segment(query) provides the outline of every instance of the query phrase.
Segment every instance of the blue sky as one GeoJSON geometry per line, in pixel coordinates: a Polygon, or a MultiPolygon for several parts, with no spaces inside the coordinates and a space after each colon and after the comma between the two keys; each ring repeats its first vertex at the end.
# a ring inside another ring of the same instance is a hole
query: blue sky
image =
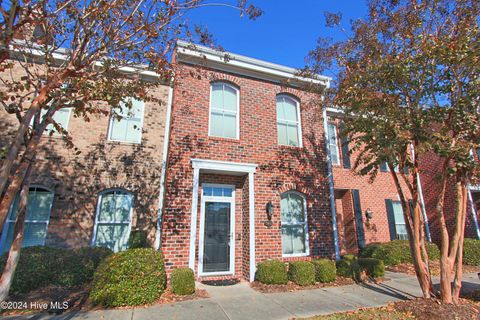
{"type": "Polygon", "coordinates": [[[324,18],[324,11],[342,12],[344,23],[348,24],[348,20],[363,17],[366,13],[366,5],[365,0],[299,0],[295,1],[287,0],[253,0],[253,3],[264,10],[264,14],[254,22],[245,17],[240,18],[238,12],[232,9],[221,7],[210,7],[197,9],[189,14],[191,22],[202,25],[206,25],[218,44],[228,51],[292,67],[299,68],[304,66],[307,52],[314,48],[318,37],[325,37],[340,38],[343,34],[325,27],[324,18]]]}

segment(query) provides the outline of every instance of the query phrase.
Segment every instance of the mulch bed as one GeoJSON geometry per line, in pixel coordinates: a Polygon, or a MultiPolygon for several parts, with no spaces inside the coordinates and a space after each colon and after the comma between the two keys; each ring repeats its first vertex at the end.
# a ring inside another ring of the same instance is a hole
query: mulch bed
{"type": "MultiPolygon", "coordinates": [[[[49,286],[44,288],[38,289],[26,294],[10,295],[6,301],[26,301],[28,306],[34,305],[31,303],[35,303],[38,305],[48,304],[52,301],[68,301],[68,310],[65,312],[80,311],[84,311],[101,310],[106,308],[92,304],[88,297],[90,289],[89,286],[69,288],[65,288],[53,286],[49,286]]],[[[196,289],[195,294],[181,296],[173,294],[170,288],[167,288],[158,301],[152,304],[168,304],[182,301],[200,299],[209,297],[207,291],[203,289],[196,289]]],[[[28,308],[30,309],[14,310],[1,310],[0,314],[3,316],[9,315],[35,313],[46,311],[51,313],[57,311],[57,310],[42,310],[37,308],[28,308]]],[[[129,309],[133,307],[120,307],[117,309],[129,309]]],[[[146,305],[144,306],[137,306],[136,308],[146,307],[151,305],[146,305]]],[[[58,310],[61,313],[64,310],[58,310]]]]}
{"type": "Polygon", "coordinates": [[[425,299],[419,298],[417,299],[397,302],[393,304],[394,309],[398,311],[413,315],[417,319],[427,319],[444,320],[463,319],[467,320],[474,319],[480,319],[480,304],[464,299],[461,300],[459,305],[448,304],[444,304],[435,299],[425,299]]]}
{"type": "Polygon", "coordinates": [[[257,281],[251,283],[251,287],[256,290],[263,293],[289,292],[293,292],[293,291],[313,289],[328,287],[335,287],[353,284],[356,282],[350,278],[337,277],[336,281],[329,283],[316,283],[315,285],[305,286],[300,286],[290,281],[284,285],[271,285],[263,284],[257,281]]]}
{"type": "MultiPolygon", "coordinates": [[[[415,275],[415,271],[414,267],[412,263],[404,263],[393,266],[387,266],[386,269],[387,271],[403,273],[411,275],[415,275]]],[[[430,261],[430,269],[432,276],[436,276],[440,275],[440,265],[439,261],[430,261]]],[[[467,265],[463,265],[463,273],[473,273],[480,272],[480,267],[467,265]]]]}

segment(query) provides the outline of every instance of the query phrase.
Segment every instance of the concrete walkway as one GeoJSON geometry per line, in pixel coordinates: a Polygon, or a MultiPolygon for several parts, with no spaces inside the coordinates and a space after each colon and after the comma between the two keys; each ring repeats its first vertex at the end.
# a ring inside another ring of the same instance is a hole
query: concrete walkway
{"type": "MultiPolygon", "coordinates": [[[[415,278],[404,274],[386,272],[386,278],[390,279],[378,285],[368,284],[325,288],[292,292],[263,294],[251,289],[248,283],[240,283],[234,286],[218,287],[199,285],[210,293],[210,298],[175,303],[164,305],[156,305],[146,308],[69,313],[56,317],[46,314],[42,314],[26,317],[8,317],[12,319],[109,319],[115,320],[150,319],[168,319],[205,320],[228,319],[232,320],[275,319],[287,319],[297,317],[304,317],[353,310],[363,307],[372,307],[385,305],[390,302],[408,299],[422,295],[415,278]]],[[[480,290],[480,281],[476,274],[465,274],[463,284],[464,288],[468,290],[480,290]]]]}

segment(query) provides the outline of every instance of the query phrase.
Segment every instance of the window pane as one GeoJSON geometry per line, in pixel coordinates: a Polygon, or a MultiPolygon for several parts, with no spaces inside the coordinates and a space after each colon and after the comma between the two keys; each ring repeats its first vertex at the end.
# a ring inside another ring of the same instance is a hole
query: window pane
{"type": "Polygon", "coordinates": [[[232,115],[227,115],[226,113],[223,117],[223,128],[224,134],[223,136],[227,138],[236,138],[236,117],[232,115]]]}
{"type": "Polygon", "coordinates": [[[339,162],[338,147],[337,142],[336,125],[334,124],[328,124],[328,128],[327,137],[329,145],[331,159],[333,163],[338,164],[339,162]]]}
{"type": "Polygon", "coordinates": [[[49,220],[50,210],[53,199],[53,193],[49,192],[39,191],[35,191],[31,193],[30,192],[29,196],[27,208],[27,220],[42,220],[47,221],[49,220]]]}
{"type": "Polygon", "coordinates": [[[204,187],[203,190],[203,195],[208,196],[212,196],[212,192],[213,193],[212,187],[204,187]]]}
{"type": "Polygon", "coordinates": [[[225,198],[226,197],[231,197],[232,195],[233,190],[230,188],[224,188],[223,190],[225,198]]]}
{"type": "Polygon", "coordinates": [[[223,194],[223,189],[218,187],[214,187],[213,190],[213,196],[217,196],[221,197],[223,194]]]}
{"type": "Polygon", "coordinates": [[[127,123],[127,128],[125,140],[127,142],[137,143],[141,142],[141,132],[142,134],[141,120],[139,119],[131,119],[127,120],[122,120],[127,123]]]}
{"type": "Polygon", "coordinates": [[[127,244],[129,235],[128,231],[129,227],[127,224],[119,224],[115,225],[111,224],[101,224],[97,226],[95,242],[95,246],[105,247],[109,248],[115,252],[127,249],[127,244]]]}
{"type": "Polygon", "coordinates": [[[124,141],[125,139],[128,125],[128,121],[124,119],[118,120],[112,117],[111,122],[112,120],[111,126],[111,130],[110,139],[113,140],[124,141]]]}
{"type": "Polygon", "coordinates": [[[115,221],[130,221],[130,214],[132,207],[132,200],[133,196],[130,194],[116,194],[115,199],[116,197],[116,208],[115,221]]]}
{"type": "Polygon", "coordinates": [[[400,202],[392,202],[392,203],[394,214],[395,223],[404,224],[405,224],[405,222],[403,214],[403,210],[400,202]]]}
{"type": "Polygon", "coordinates": [[[215,136],[222,137],[223,135],[222,124],[223,118],[222,114],[216,113],[217,112],[213,112],[211,113],[210,126],[210,135],[215,136]]]}
{"type": "Polygon", "coordinates": [[[113,193],[109,193],[111,194],[104,194],[101,196],[100,213],[99,211],[98,221],[114,221],[115,219],[115,197],[113,193]]]}
{"type": "Polygon", "coordinates": [[[396,224],[396,231],[397,235],[407,235],[406,225],[404,224],[396,224]]]}
{"type": "Polygon", "coordinates": [[[224,97],[223,106],[225,110],[227,110],[235,112],[237,111],[237,101],[236,90],[231,87],[227,85],[224,86],[223,99],[224,97]]]}
{"type": "Polygon", "coordinates": [[[281,218],[283,223],[289,223],[304,222],[305,220],[303,197],[295,193],[286,193],[281,196],[281,218]]]}
{"type": "Polygon", "coordinates": [[[6,238],[4,243],[3,244],[2,248],[2,252],[5,252],[9,250],[11,245],[13,241],[13,237],[14,227],[15,222],[8,222],[6,228],[7,228],[6,233],[6,238]]]}
{"type": "Polygon", "coordinates": [[[24,237],[22,243],[22,247],[35,246],[43,245],[46,237],[47,231],[47,224],[45,223],[26,223],[25,226],[24,237]]]}
{"type": "Polygon", "coordinates": [[[278,97],[277,100],[276,109],[277,107],[277,120],[279,119],[284,120],[285,118],[284,101],[283,97],[278,97]]]}
{"type": "Polygon", "coordinates": [[[278,143],[282,145],[288,145],[287,132],[287,125],[285,124],[278,123],[277,127],[278,135],[278,143]]]}
{"type": "Polygon", "coordinates": [[[305,236],[304,227],[305,226],[302,225],[298,226],[292,226],[291,228],[292,238],[293,248],[293,252],[294,254],[298,254],[305,253],[305,236]]]}
{"type": "Polygon", "coordinates": [[[223,85],[221,84],[213,84],[212,87],[212,97],[211,106],[218,109],[223,109],[223,89],[222,91],[223,85]]]}
{"type": "Polygon", "coordinates": [[[284,98],[284,104],[283,102],[284,108],[284,113],[285,117],[284,120],[287,120],[297,122],[297,108],[296,104],[293,100],[288,98],[284,98]]]}
{"type": "Polygon", "coordinates": [[[282,226],[282,250],[283,254],[292,254],[293,252],[292,234],[290,226],[282,226]]]}
{"type": "Polygon", "coordinates": [[[297,146],[299,145],[298,136],[298,128],[297,126],[289,125],[287,126],[288,144],[290,146],[297,146]]]}

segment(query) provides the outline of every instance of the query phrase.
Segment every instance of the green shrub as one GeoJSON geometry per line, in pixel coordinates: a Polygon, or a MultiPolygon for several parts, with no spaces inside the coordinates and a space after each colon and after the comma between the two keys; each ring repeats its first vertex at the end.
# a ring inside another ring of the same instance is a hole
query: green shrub
{"type": "Polygon", "coordinates": [[[358,258],[353,254],[346,254],[343,256],[342,257],[343,260],[352,261],[358,258]]]}
{"type": "MultiPolygon", "coordinates": [[[[368,245],[361,251],[359,256],[362,258],[373,258],[383,260],[385,265],[389,266],[404,263],[412,262],[409,244],[408,240],[394,240],[389,242],[383,243],[373,243],[368,245]]],[[[430,260],[438,260],[440,256],[439,250],[437,246],[432,243],[427,243],[426,247],[429,255],[430,260]]]]}
{"type": "Polygon", "coordinates": [[[171,277],[171,281],[172,289],[173,293],[179,295],[187,295],[195,293],[195,281],[194,272],[189,268],[178,268],[173,270],[171,277]]]}
{"type": "Polygon", "coordinates": [[[133,306],[151,303],[158,299],[164,291],[166,286],[166,275],[162,253],[149,248],[139,248],[137,249],[131,249],[111,255],[100,264],[95,273],[90,296],[93,303],[107,307],[128,306],[133,306]]]}
{"type": "MultiPolygon", "coordinates": [[[[26,247],[21,250],[19,262],[15,273],[10,291],[12,293],[26,293],[45,286],[54,285],[64,287],[70,287],[82,285],[91,281],[95,270],[102,260],[113,252],[105,248],[95,248],[87,247],[73,250],[56,248],[42,246],[26,247]]],[[[6,257],[3,256],[0,262],[3,269],[6,257]]]]}
{"type": "Polygon", "coordinates": [[[301,286],[311,285],[315,283],[315,268],[312,262],[306,261],[295,261],[289,263],[288,278],[295,283],[301,286]]]}
{"type": "Polygon", "coordinates": [[[147,240],[147,235],[146,231],[142,230],[132,230],[129,237],[128,242],[128,247],[129,249],[140,248],[150,248],[150,246],[147,240]]]}
{"type": "Polygon", "coordinates": [[[266,284],[285,284],[288,282],[288,278],[286,266],[282,261],[276,260],[268,260],[261,262],[257,265],[257,269],[255,277],[257,281],[266,284]]]}
{"type": "Polygon", "coordinates": [[[315,280],[318,282],[326,283],[335,281],[336,279],[336,268],[335,261],[330,260],[326,259],[319,259],[317,260],[313,260],[313,262],[315,269],[315,280]]]}
{"type": "Polygon", "coordinates": [[[336,273],[338,276],[347,277],[349,278],[352,277],[352,269],[351,264],[356,260],[351,261],[343,259],[341,260],[336,261],[336,273]]]}
{"type": "Polygon", "coordinates": [[[365,270],[366,274],[371,277],[376,278],[384,276],[385,272],[385,266],[383,261],[378,259],[372,258],[361,258],[357,260],[357,261],[362,270],[365,270]]]}
{"type": "Polygon", "coordinates": [[[357,282],[361,282],[362,280],[362,273],[363,269],[360,265],[358,259],[351,262],[350,277],[357,282]]]}
{"type": "Polygon", "coordinates": [[[468,265],[479,266],[480,266],[480,240],[465,238],[464,242],[463,263],[468,265]]]}

